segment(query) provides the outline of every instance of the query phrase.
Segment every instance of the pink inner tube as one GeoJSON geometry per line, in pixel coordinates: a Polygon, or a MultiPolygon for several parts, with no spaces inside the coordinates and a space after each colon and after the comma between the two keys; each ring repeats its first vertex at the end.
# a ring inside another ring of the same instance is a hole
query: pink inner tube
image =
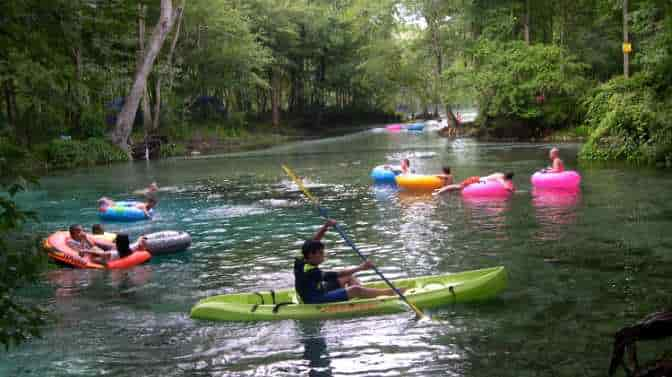
{"type": "Polygon", "coordinates": [[[401,130],[403,126],[400,124],[393,124],[386,126],[387,131],[388,130],[395,131],[401,130]]]}
{"type": "Polygon", "coordinates": [[[495,181],[482,181],[478,183],[471,184],[462,189],[462,195],[465,197],[508,197],[512,192],[499,182],[495,181]]]}
{"type": "Polygon", "coordinates": [[[560,173],[546,173],[538,172],[532,175],[531,180],[533,186],[539,188],[571,189],[577,189],[581,180],[581,176],[575,171],[564,171],[560,173]]]}

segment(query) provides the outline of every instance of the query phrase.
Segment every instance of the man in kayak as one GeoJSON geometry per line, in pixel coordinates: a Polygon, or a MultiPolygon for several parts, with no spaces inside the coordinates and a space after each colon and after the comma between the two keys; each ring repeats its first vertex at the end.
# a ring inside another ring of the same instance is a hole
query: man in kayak
{"type": "Polygon", "coordinates": [[[457,184],[453,184],[447,185],[438,189],[434,190],[433,195],[438,195],[444,192],[449,191],[454,191],[461,190],[470,185],[473,184],[482,182],[495,181],[499,182],[510,191],[514,190],[512,179],[515,173],[511,172],[503,173],[496,172],[484,177],[474,176],[468,178],[457,184]]]}
{"type": "Polygon", "coordinates": [[[549,157],[551,161],[551,165],[547,168],[542,170],[543,173],[560,173],[564,171],[564,165],[563,161],[559,157],[559,150],[556,146],[549,151],[549,157]]]}
{"type": "Polygon", "coordinates": [[[112,250],[116,247],[114,243],[96,239],[84,231],[81,225],[77,224],[73,224],[69,228],[70,237],[66,240],[66,244],[71,248],[79,253],[80,256],[88,260],[101,261],[105,261],[115,259],[117,253],[112,250]]]}
{"type": "MultiPolygon", "coordinates": [[[[370,298],[387,295],[392,295],[396,293],[391,289],[379,289],[363,287],[353,275],[357,272],[367,270],[373,267],[373,263],[369,260],[356,267],[335,271],[324,272],[318,266],[325,261],[325,246],[320,240],[331,226],[337,223],[333,220],[327,220],[313,238],[305,241],[302,247],[302,255],[296,258],[294,264],[295,288],[304,303],[313,304],[346,301],[352,298],[370,298]]],[[[406,289],[399,289],[402,293],[406,289]]]]}

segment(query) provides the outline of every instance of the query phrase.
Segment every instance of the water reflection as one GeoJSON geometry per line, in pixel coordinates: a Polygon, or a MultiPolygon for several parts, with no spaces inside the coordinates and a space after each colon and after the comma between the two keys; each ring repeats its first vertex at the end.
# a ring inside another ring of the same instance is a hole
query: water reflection
{"type": "Polygon", "coordinates": [[[297,321],[297,329],[298,335],[304,347],[303,357],[308,363],[309,371],[308,375],[311,377],[330,377],[333,375],[331,365],[327,344],[322,332],[322,322],[318,321],[297,321]]]}
{"type": "Polygon", "coordinates": [[[543,189],[533,188],[532,192],[532,201],[535,211],[538,224],[540,228],[535,234],[535,238],[541,240],[557,240],[561,238],[565,232],[567,226],[576,223],[577,217],[577,205],[580,200],[580,190],[563,190],[543,189]]]}
{"type": "Polygon", "coordinates": [[[466,197],[462,196],[462,201],[464,205],[464,212],[466,223],[474,232],[489,232],[495,235],[498,240],[508,240],[509,236],[507,231],[506,218],[506,214],[511,208],[511,197],[466,197]]]}

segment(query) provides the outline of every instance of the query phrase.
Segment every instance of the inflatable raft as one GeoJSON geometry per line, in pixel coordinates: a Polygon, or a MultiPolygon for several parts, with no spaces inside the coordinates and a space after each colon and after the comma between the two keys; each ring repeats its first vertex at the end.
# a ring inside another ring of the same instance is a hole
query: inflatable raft
{"type": "Polygon", "coordinates": [[[101,219],[108,221],[121,221],[128,222],[145,220],[150,218],[153,211],[149,209],[150,217],[146,216],[145,212],[135,207],[135,205],[141,202],[127,201],[118,201],[112,206],[105,208],[99,208],[98,213],[101,219]]]}
{"type": "Polygon", "coordinates": [[[394,167],[387,165],[381,165],[374,168],[371,173],[371,177],[376,184],[389,184],[393,185],[396,184],[395,177],[400,174],[400,167],[394,167]]]}
{"type": "Polygon", "coordinates": [[[512,194],[512,191],[508,189],[502,184],[496,181],[481,181],[478,183],[474,183],[467,186],[462,189],[462,193],[463,197],[507,197],[512,194]]]}
{"type": "MultiPolygon", "coordinates": [[[[191,317],[199,319],[236,321],[296,319],[325,319],[400,312],[408,310],[397,296],[385,296],[369,299],[355,299],[343,302],[324,304],[302,304],[298,301],[294,289],[271,291],[213,296],[200,301],[191,309],[191,317]]],[[[459,273],[406,279],[394,280],[393,285],[408,289],[405,294],[408,300],[422,310],[451,304],[483,300],[492,298],[507,286],[507,276],[504,266],[485,269],[469,271],[459,273]]],[[[383,281],[363,284],[368,287],[383,288],[387,287],[383,281]]]]}
{"type": "Polygon", "coordinates": [[[405,128],[409,131],[423,131],[425,127],[426,126],[422,123],[414,123],[416,124],[411,124],[405,128]]]}
{"type": "Polygon", "coordinates": [[[398,175],[395,180],[398,186],[406,190],[413,191],[429,191],[443,187],[444,183],[442,179],[434,175],[426,175],[408,174],[403,175],[398,175]]]}
{"type": "Polygon", "coordinates": [[[532,185],[537,188],[546,189],[560,189],[575,190],[579,187],[581,180],[581,176],[575,171],[564,171],[559,173],[551,173],[537,172],[531,176],[532,185]]]}
{"type": "Polygon", "coordinates": [[[137,250],[128,256],[120,259],[109,261],[106,266],[97,262],[93,262],[79,256],[79,253],[68,246],[66,242],[69,237],[69,232],[65,231],[57,231],[51,235],[45,240],[43,245],[48,254],[49,258],[60,264],[64,264],[72,267],[94,269],[123,269],[135,266],[143,263],[147,261],[151,258],[151,254],[145,250],[137,250]]]}
{"type": "Polygon", "coordinates": [[[187,232],[173,231],[163,231],[144,235],[146,242],[146,249],[154,256],[168,254],[179,252],[186,250],[191,244],[192,238],[187,232]]]}

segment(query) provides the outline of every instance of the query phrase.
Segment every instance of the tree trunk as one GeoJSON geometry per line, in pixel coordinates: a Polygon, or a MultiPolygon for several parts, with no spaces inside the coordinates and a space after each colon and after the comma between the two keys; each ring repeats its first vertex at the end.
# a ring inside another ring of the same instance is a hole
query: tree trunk
{"type": "Polygon", "coordinates": [[[15,124],[16,118],[14,94],[13,88],[13,84],[11,79],[4,81],[3,87],[5,99],[7,119],[9,128],[14,130],[15,135],[18,140],[18,131],[15,124]]]}
{"type": "Polygon", "coordinates": [[[143,63],[138,69],[135,74],[134,82],[130,92],[118,117],[115,128],[110,135],[111,141],[125,151],[130,155],[130,149],[128,143],[128,139],[132,131],[133,123],[142,94],[146,91],[147,77],[150,73],[156,58],[167,36],[170,32],[175,21],[172,4],[172,0],[161,0],[161,12],[159,20],[152,33],[149,48],[143,59],[143,63]]]}
{"type": "Polygon", "coordinates": [[[71,121],[71,124],[74,130],[79,130],[81,125],[80,124],[81,116],[82,112],[78,97],[79,95],[79,84],[81,80],[82,76],[82,67],[81,50],[78,48],[72,48],[73,62],[75,66],[75,82],[76,84],[73,93],[74,98],[72,98],[74,105],[71,121]]]}
{"type": "Polygon", "coordinates": [[[271,95],[272,117],[272,127],[279,127],[280,121],[280,108],[279,110],[280,102],[280,83],[279,74],[277,71],[278,68],[273,67],[271,70],[271,95]]]}
{"type": "MultiPolygon", "coordinates": [[[[145,24],[146,6],[139,2],[138,7],[138,48],[136,69],[139,69],[144,59],[145,53],[145,24]]],[[[143,120],[143,126],[146,134],[149,129],[151,128],[152,122],[148,91],[146,87],[142,98],[143,120]]]]}
{"type": "MultiPolygon", "coordinates": [[[[628,23],[628,0],[623,0],[623,40],[624,46],[629,44],[628,23]]],[[[625,78],[629,78],[629,52],[624,49],[623,58],[623,70],[625,78]]]]}
{"type": "Polygon", "coordinates": [[[525,0],[525,6],[524,27],[524,38],[527,45],[530,45],[531,41],[530,34],[530,0],[525,0]]]}
{"type": "MultiPolygon", "coordinates": [[[[167,58],[167,64],[169,72],[169,90],[172,86],[173,78],[172,59],[180,33],[183,11],[185,6],[186,0],[182,0],[181,5],[175,10],[176,24],[177,24],[176,29],[167,58]]],[[[152,131],[158,130],[160,122],[161,98],[161,91],[162,79],[161,75],[157,75],[155,89],[155,104],[152,131]]]]}

